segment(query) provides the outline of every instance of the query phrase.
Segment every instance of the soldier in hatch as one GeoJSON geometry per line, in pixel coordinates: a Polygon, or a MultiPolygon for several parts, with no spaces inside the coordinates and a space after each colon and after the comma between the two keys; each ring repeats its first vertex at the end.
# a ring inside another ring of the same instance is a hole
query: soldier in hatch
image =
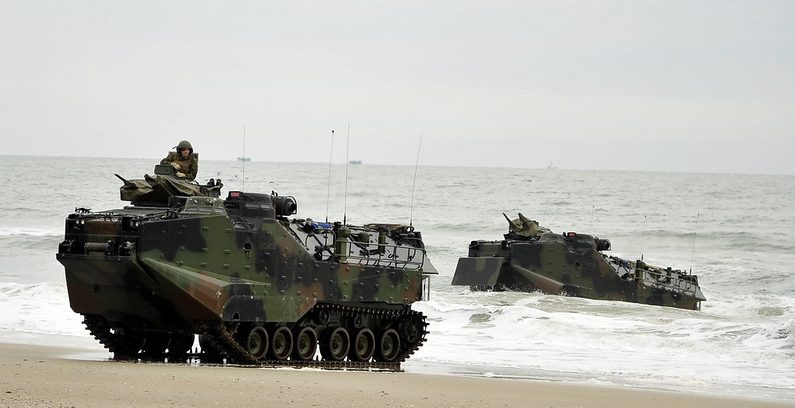
{"type": "Polygon", "coordinates": [[[161,161],[160,164],[167,165],[171,165],[176,171],[176,176],[182,178],[189,180],[194,180],[198,170],[198,155],[193,153],[193,149],[189,141],[183,140],[175,147],[177,152],[169,152],[168,156],[161,161]]]}

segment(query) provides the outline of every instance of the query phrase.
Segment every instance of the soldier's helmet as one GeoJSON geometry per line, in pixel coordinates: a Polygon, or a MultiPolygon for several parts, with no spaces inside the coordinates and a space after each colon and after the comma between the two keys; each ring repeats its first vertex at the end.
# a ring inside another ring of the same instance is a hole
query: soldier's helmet
{"type": "Polygon", "coordinates": [[[178,152],[185,149],[188,149],[192,155],[193,151],[192,146],[189,141],[185,140],[183,140],[179,142],[179,144],[174,148],[176,148],[178,152]]]}

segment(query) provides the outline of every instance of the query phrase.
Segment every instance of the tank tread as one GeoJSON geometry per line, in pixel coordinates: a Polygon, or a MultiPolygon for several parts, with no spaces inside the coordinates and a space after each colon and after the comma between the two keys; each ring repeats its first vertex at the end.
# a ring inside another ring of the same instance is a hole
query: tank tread
{"type": "Polygon", "coordinates": [[[87,315],[83,315],[84,317],[83,323],[91,335],[110,351],[114,352],[117,347],[117,342],[110,330],[110,327],[105,320],[99,316],[87,315]]]}
{"type": "MultiPolygon", "coordinates": [[[[428,326],[422,313],[405,307],[397,308],[378,308],[329,303],[317,304],[313,312],[317,313],[324,310],[333,313],[338,313],[343,317],[354,319],[358,316],[392,319],[396,323],[400,320],[417,320],[422,329],[417,335],[417,340],[405,347],[395,359],[389,362],[376,361],[357,362],[353,361],[303,360],[258,360],[248,352],[235,340],[234,331],[230,331],[222,322],[205,325],[204,336],[217,349],[227,355],[234,366],[313,368],[364,371],[401,371],[401,363],[410,357],[426,340],[428,326]]],[[[118,359],[136,358],[139,351],[133,351],[134,346],[123,337],[111,331],[111,327],[102,316],[84,315],[85,329],[118,359]]]]}
{"type": "Polygon", "coordinates": [[[389,362],[373,361],[362,362],[348,361],[304,360],[258,360],[247,351],[235,340],[234,335],[223,323],[214,324],[208,327],[205,334],[215,347],[225,352],[236,363],[247,366],[268,367],[292,367],[297,368],[306,367],[328,369],[359,370],[366,371],[401,371],[401,363],[414,353],[425,341],[428,325],[425,321],[425,316],[420,312],[405,308],[392,308],[388,309],[346,305],[342,304],[317,304],[313,312],[317,313],[325,309],[331,312],[338,312],[344,317],[352,318],[369,315],[382,318],[403,319],[418,319],[423,330],[417,334],[418,339],[402,351],[394,360],[389,362]]]}
{"type": "Polygon", "coordinates": [[[323,360],[301,361],[295,361],[287,360],[283,361],[273,360],[268,360],[264,361],[259,361],[255,364],[225,364],[225,366],[248,368],[282,368],[286,367],[299,369],[302,368],[313,368],[327,370],[366,371],[391,372],[402,372],[401,363],[397,362],[364,362],[342,361],[327,361],[323,360]]]}
{"type": "Polygon", "coordinates": [[[141,339],[134,336],[124,335],[117,332],[115,333],[111,332],[111,327],[106,320],[102,316],[92,315],[84,315],[83,322],[90,334],[102,344],[107,349],[114,354],[114,359],[126,359],[135,358],[141,346],[141,339]]]}

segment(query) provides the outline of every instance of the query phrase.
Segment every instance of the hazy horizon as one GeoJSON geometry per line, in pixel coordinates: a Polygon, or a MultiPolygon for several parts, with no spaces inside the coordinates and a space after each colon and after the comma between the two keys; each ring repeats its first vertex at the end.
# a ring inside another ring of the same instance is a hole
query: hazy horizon
{"type": "Polygon", "coordinates": [[[350,158],[370,164],[415,165],[419,137],[423,134],[420,165],[576,169],[749,174],[795,174],[795,2],[785,1],[527,1],[353,2],[201,2],[0,1],[0,155],[22,155],[161,158],[181,140],[188,139],[204,160],[231,160],[244,155],[243,130],[246,126],[245,156],[261,162],[328,162],[331,130],[335,129],[334,161],[345,161],[347,127],[350,123],[350,158]]]}
{"type": "MultiPolygon", "coordinates": [[[[431,168],[435,167],[450,168],[469,168],[502,169],[561,171],[605,172],[648,173],[659,173],[719,175],[758,176],[784,177],[795,176],[795,174],[779,173],[748,173],[713,171],[695,171],[661,170],[610,169],[612,168],[595,169],[566,167],[560,167],[554,164],[538,167],[523,167],[503,165],[427,164],[419,163],[419,168],[431,168]]],[[[148,157],[122,157],[63,155],[37,155],[12,154],[8,155],[0,155],[0,157],[39,157],[77,159],[83,158],[94,159],[100,159],[104,158],[121,160],[125,159],[134,160],[152,160],[153,165],[158,163],[162,158],[148,157]]],[[[316,161],[258,160],[251,159],[245,163],[268,164],[288,164],[295,163],[328,166],[329,162],[316,161]]],[[[371,163],[363,159],[361,163],[354,166],[361,166],[414,167],[416,163],[371,163]]],[[[201,169],[201,163],[206,161],[215,162],[244,163],[235,158],[221,159],[201,159],[197,180],[202,178],[201,169]]],[[[344,166],[347,162],[334,159],[332,166],[344,166]]],[[[152,170],[143,169],[142,174],[152,172],[152,170]]],[[[359,160],[352,157],[350,160],[359,160]]]]}

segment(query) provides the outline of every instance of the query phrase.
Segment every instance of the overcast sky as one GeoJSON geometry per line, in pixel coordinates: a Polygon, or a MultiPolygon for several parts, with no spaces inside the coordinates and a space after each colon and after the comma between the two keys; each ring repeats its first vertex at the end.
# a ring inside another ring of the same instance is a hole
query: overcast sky
{"type": "Polygon", "coordinates": [[[795,174],[795,1],[560,1],[324,1],[320,2],[222,1],[0,1],[0,155],[46,155],[160,158],[181,139],[189,139],[203,159],[234,160],[243,151],[243,125],[247,128],[246,155],[257,161],[328,161],[331,129],[336,129],[335,162],[344,161],[346,126],[350,122],[350,158],[370,163],[414,165],[419,137],[423,133],[420,164],[543,168],[551,164],[559,168],[795,174]]]}

